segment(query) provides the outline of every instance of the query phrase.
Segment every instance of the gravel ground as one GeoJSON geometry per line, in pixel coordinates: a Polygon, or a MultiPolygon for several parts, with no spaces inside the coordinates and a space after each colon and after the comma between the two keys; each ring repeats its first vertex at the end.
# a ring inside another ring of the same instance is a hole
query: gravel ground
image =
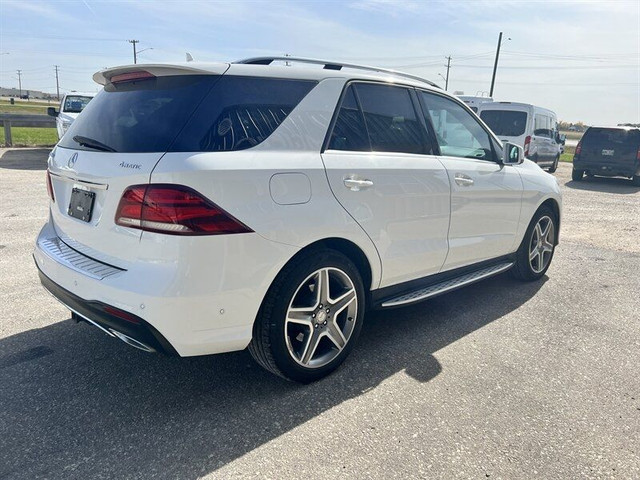
{"type": "Polygon", "coordinates": [[[565,204],[560,244],[547,277],[535,284],[517,283],[506,274],[412,307],[368,315],[360,342],[343,368],[325,380],[306,387],[285,382],[257,368],[246,352],[180,360],[139,352],[109,338],[90,326],[72,322],[67,311],[41,289],[30,254],[37,232],[46,219],[45,150],[0,150],[0,301],[5,314],[0,322],[0,478],[310,478],[625,478],[640,478],[640,309],[638,299],[640,288],[640,190],[621,178],[570,182],[570,164],[561,164],[557,173],[565,204]]]}

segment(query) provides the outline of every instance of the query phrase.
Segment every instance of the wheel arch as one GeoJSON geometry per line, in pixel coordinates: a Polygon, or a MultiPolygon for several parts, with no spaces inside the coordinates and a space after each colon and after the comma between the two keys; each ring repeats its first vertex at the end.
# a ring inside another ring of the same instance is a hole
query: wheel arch
{"type": "Polygon", "coordinates": [[[351,241],[343,238],[331,237],[316,241],[304,247],[295,254],[283,268],[284,269],[289,263],[294,261],[300,256],[305,254],[311,250],[325,248],[337,251],[344,255],[355,264],[361,276],[366,291],[369,292],[373,289],[373,274],[371,264],[365,253],[358,245],[351,241]]]}

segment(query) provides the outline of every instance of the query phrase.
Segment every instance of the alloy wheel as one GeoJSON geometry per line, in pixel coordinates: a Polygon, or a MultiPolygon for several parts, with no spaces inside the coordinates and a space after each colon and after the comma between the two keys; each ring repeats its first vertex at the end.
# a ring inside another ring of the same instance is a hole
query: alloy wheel
{"type": "Polygon", "coordinates": [[[529,248],[529,261],[532,271],[538,274],[544,270],[550,262],[554,247],[555,234],[553,220],[548,216],[543,216],[537,222],[533,231],[529,248]]]}
{"type": "Polygon", "coordinates": [[[344,271],[333,267],[326,267],[315,271],[299,285],[289,305],[285,321],[285,338],[289,353],[295,362],[306,368],[318,368],[327,365],[339,355],[346,346],[353,332],[357,316],[358,302],[354,283],[344,271]]]}

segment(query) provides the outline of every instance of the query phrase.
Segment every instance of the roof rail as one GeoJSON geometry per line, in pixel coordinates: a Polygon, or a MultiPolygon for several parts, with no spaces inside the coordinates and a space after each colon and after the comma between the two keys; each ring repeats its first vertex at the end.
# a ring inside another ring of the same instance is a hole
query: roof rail
{"type": "Polygon", "coordinates": [[[300,63],[305,63],[319,65],[323,65],[323,69],[334,70],[340,70],[343,68],[349,68],[388,74],[407,78],[424,83],[437,88],[441,88],[436,84],[421,77],[389,69],[363,65],[338,62],[334,62],[316,59],[300,57],[280,56],[282,57],[257,57],[249,58],[233,62],[236,64],[264,65],[269,65],[275,61],[288,61],[300,63]]]}

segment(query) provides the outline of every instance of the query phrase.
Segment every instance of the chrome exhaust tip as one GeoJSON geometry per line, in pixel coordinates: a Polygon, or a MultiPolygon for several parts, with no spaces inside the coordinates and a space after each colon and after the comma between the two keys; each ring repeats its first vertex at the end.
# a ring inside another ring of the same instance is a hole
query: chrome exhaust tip
{"type": "Polygon", "coordinates": [[[112,334],[122,341],[128,345],[146,352],[151,353],[155,352],[155,349],[135,339],[113,329],[109,329],[112,334]]]}

